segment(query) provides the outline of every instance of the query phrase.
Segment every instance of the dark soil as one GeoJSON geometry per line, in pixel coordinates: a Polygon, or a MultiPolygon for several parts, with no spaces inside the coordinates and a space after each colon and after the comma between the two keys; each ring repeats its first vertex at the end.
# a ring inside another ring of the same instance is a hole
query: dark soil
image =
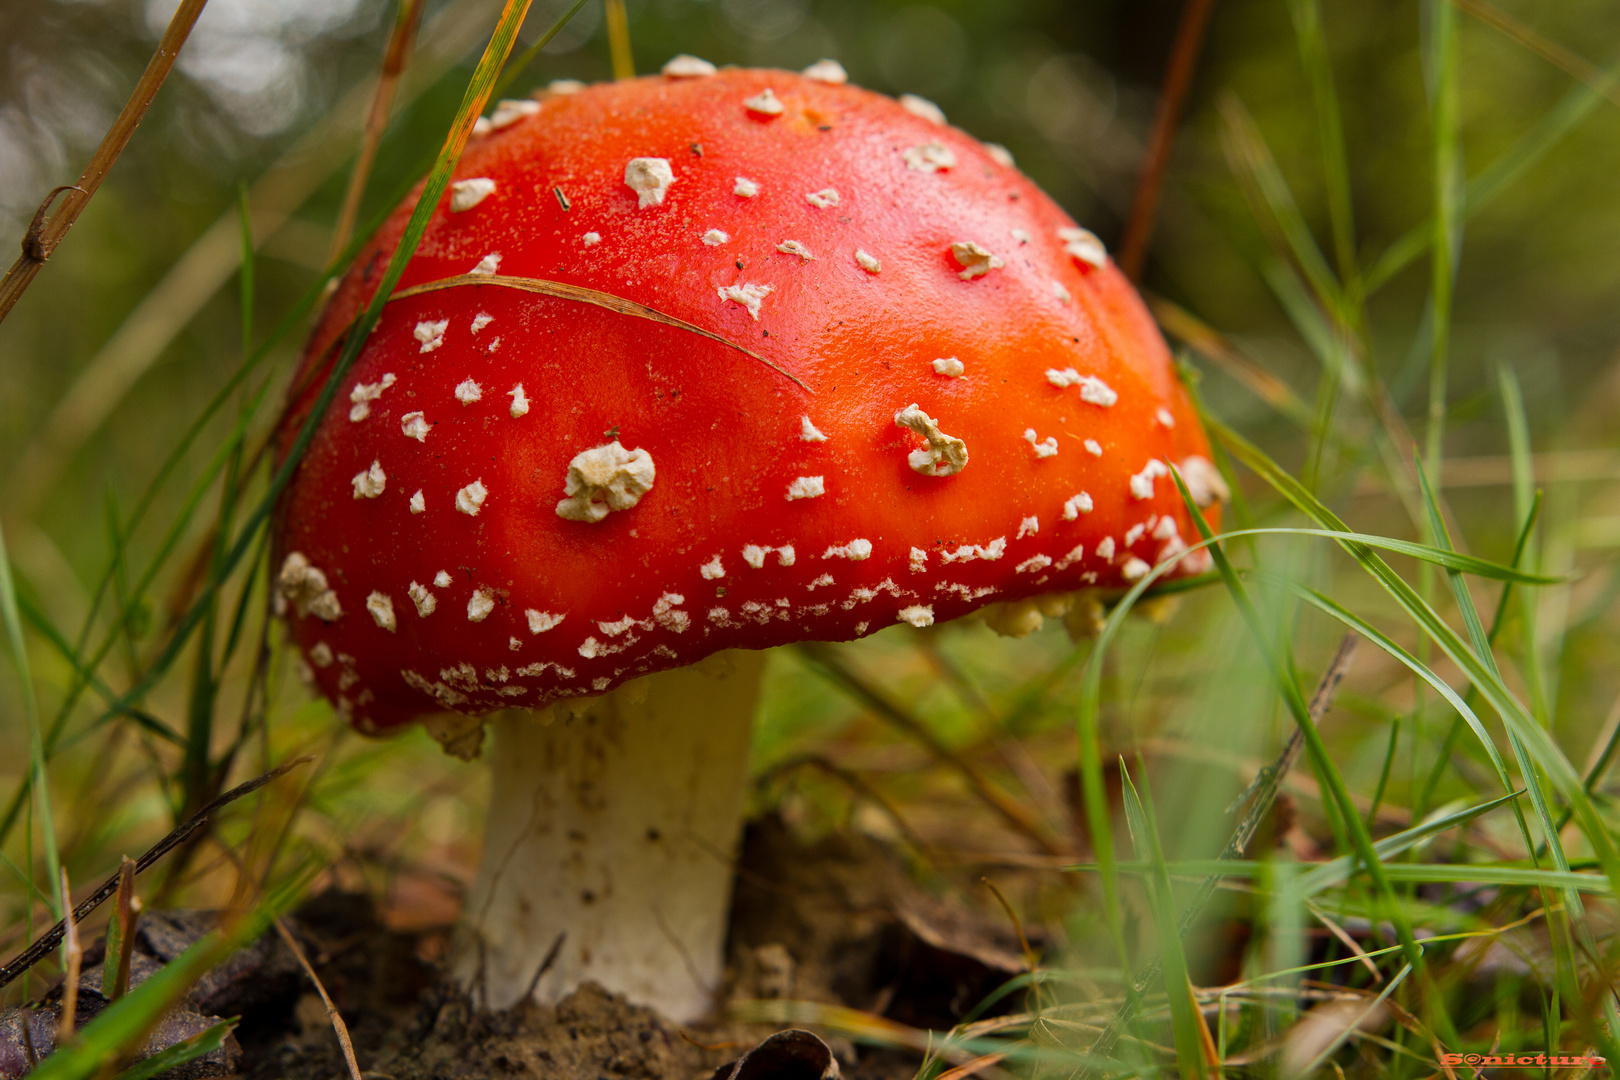
{"type": "MultiPolygon", "coordinates": [[[[727,1003],[780,998],[851,1006],[915,1028],[946,1028],[1022,967],[1017,939],[1005,920],[930,896],[912,884],[896,854],[868,837],[839,835],[802,843],[776,818],[750,825],[740,861],[730,935],[727,1003]]],[[[682,1029],[589,984],[555,1006],[524,1005],[501,1014],[480,1013],[424,959],[421,935],[389,932],[364,896],[328,892],[299,911],[298,926],[321,978],[349,1025],[360,1067],[369,1079],[454,1080],[493,1077],[599,1080],[708,1077],[782,1027],[810,1024],[745,1024],[730,1020],[682,1029]]],[[[240,1070],[256,1080],[342,1080],[348,1075],[324,1007],[305,978],[293,994],[273,994],[242,1010],[240,1070]]],[[[863,1080],[897,1080],[914,1076],[920,1059],[908,1051],[862,1047],[823,1032],[845,1076],[863,1080]]],[[[759,1077],[807,1075],[802,1064],[740,1070],[759,1077]]]]}

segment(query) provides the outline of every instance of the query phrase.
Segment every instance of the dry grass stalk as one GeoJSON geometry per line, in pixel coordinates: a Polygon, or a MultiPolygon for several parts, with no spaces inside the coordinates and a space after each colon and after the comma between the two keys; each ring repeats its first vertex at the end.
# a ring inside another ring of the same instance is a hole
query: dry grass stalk
{"type": "Polygon", "coordinates": [[[80,215],[124,149],[171,70],[179,52],[208,0],[182,0],[131,96],[74,186],[56,189],[47,198],[23,242],[23,252],[0,282],[0,318],[2,322],[80,215]],[[58,210],[46,220],[40,220],[57,193],[67,191],[58,210]]]}
{"type": "Polygon", "coordinates": [[[274,920],[275,929],[295,956],[315,987],[325,1006],[328,1016],[341,1047],[351,1080],[362,1080],[362,1074],[359,1068],[348,1029],[346,1024],[308,958],[294,937],[287,929],[283,921],[279,917],[274,920]]]}
{"type": "Polygon", "coordinates": [[[605,11],[614,79],[619,80],[634,78],[635,73],[630,41],[628,19],[624,0],[605,0],[605,11]]]}
{"type": "Polygon", "coordinates": [[[385,130],[396,93],[406,68],[423,8],[423,0],[401,0],[398,16],[389,41],[366,123],[360,152],[349,180],[341,210],[333,233],[327,262],[334,263],[346,247],[353,232],[366,184],[385,130]]]}
{"type": "Polygon", "coordinates": [[[135,862],[124,855],[120,869],[114,916],[108,926],[102,988],[109,1000],[118,1000],[128,991],[136,921],[142,909],[142,902],[134,894],[135,862]]]}
{"type": "Polygon", "coordinates": [[[78,925],[71,907],[71,894],[67,870],[63,868],[60,873],[61,894],[65,913],[65,937],[63,946],[65,972],[57,1038],[57,1045],[64,1045],[72,1038],[76,1028],[76,1011],[83,952],[78,931],[78,925]]]}
{"type": "Polygon", "coordinates": [[[1163,88],[1160,95],[1152,132],[1127,223],[1118,260],[1119,266],[1132,281],[1138,280],[1152,231],[1164,175],[1167,170],[1178,126],[1207,27],[1213,0],[1186,0],[1184,6],[1163,88]]]}
{"type": "Polygon", "coordinates": [[[1002,1051],[982,1055],[960,1066],[951,1069],[939,1075],[936,1080],[963,1080],[999,1063],[1008,1056],[1007,1052],[1002,1051]]]}

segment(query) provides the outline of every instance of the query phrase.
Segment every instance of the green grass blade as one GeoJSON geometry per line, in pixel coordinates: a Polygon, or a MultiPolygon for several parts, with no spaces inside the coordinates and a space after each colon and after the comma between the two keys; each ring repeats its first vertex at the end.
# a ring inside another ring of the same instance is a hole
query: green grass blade
{"type": "Polygon", "coordinates": [[[1457,711],[1459,718],[1475,732],[1490,759],[1504,790],[1513,791],[1513,784],[1507,771],[1505,761],[1469,702],[1428,666],[1373,625],[1318,591],[1302,585],[1291,584],[1300,598],[1359,633],[1399,662],[1433,689],[1457,711]]]}
{"type": "Polygon", "coordinates": [[[115,1080],[146,1080],[221,1049],[226,1038],[237,1025],[238,1019],[232,1018],[218,1023],[141,1061],[118,1074],[115,1080]]]}
{"type": "Polygon", "coordinates": [[[1340,288],[1256,122],[1236,96],[1228,95],[1221,101],[1222,143],[1235,174],[1254,208],[1257,216],[1279,254],[1289,256],[1304,275],[1324,308],[1336,312],[1342,303],[1340,288]]]}
{"type": "MultiPolygon", "coordinates": [[[[71,644],[64,639],[57,628],[26,595],[19,594],[17,598],[22,617],[70,666],[76,661],[71,644]]],[[[123,713],[159,737],[177,746],[183,745],[184,740],[173,728],[142,710],[130,708],[123,713]]],[[[100,678],[92,673],[88,685],[105,702],[111,703],[117,700],[118,694],[100,678]]],[[[48,762],[53,753],[53,747],[48,744],[45,749],[48,762]]]]}
{"type": "MultiPolygon", "coordinates": [[[[1392,881],[1417,884],[1446,884],[1563,890],[1570,889],[1596,896],[1616,895],[1607,879],[1599,874],[1552,870],[1495,863],[1389,863],[1384,869],[1392,881]]],[[[1202,860],[1165,861],[1161,866],[1168,878],[1189,881],[1214,873],[1255,881],[1263,880],[1269,864],[1254,860],[1202,860]]],[[[1356,864],[1350,856],[1328,862],[1292,864],[1303,870],[1312,882],[1292,881],[1284,888],[1295,897],[1311,897],[1346,883],[1356,864]]],[[[1161,864],[1148,860],[1117,861],[1117,872],[1153,878],[1161,864]]],[[[1064,869],[1071,872],[1097,872],[1096,864],[1078,864],[1064,869]]],[[[1388,956],[1400,950],[1396,945],[1383,953],[1388,956]]],[[[1260,892],[1261,896],[1278,894],[1272,889],[1260,892]]]]}
{"type": "Polygon", "coordinates": [[[1423,0],[1428,24],[1426,69],[1431,81],[1435,215],[1433,236],[1430,248],[1433,317],[1430,323],[1431,340],[1428,417],[1425,441],[1425,457],[1430,471],[1439,474],[1446,417],[1452,304],[1465,194],[1462,170],[1455,7],[1447,0],[1423,0]]]}
{"type": "MultiPolygon", "coordinates": [[[[1494,677],[1456,633],[1375,553],[1360,543],[1344,543],[1345,550],[1397,601],[1453,662],[1457,663],[1509,728],[1523,740],[1530,755],[1574,809],[1574,815],[1612,883],[1620,884],[1620,855],[1611,832],[1583,786],[1581,778],[1562,751],[1499,678],[1494,677]]],[[[1332,531],[1350,532],[1342,521],[1255,446],[1221,423],[1212,421],[1211,430],[1238,457],[1298,508],[1332,531]]]]}
{"type": "MultiPolygon", "coordinates": [[[[1516,377],[1511,368],[1504,366],[1498,370],[1498,385],[1505,415],[1512,466],[1514,502],[1519,520],[1529,519],[1533,525],[1538,518],[1530,515],[1531,504],[1539,506],[1541,496],[1534,483],[1532,447],[1522,394],[1516,377]]],[[[1544,726],[1549,726],[1551,717],[1537,616],[1537,605],[1529,596],[1521,596],[1519,604],[1523,658],[1523,673],[1533,713],[1544,726]]],[[[1539,559],[1532,554],[1528,559],[1539,564],[1539,559]]]]}
{"type": "MultiPolygon", "coordinates": [[[[1175,910],[1174,897],[1155,820],[1140,798],[1124,761],[1120,759],[1119,764],[1125,813],[1138,856],[1148,861],[1149,899],[1163,963],[1163,975],[1172,1022],[1178,1067],[1183,1078],[1203,1078],[1206,1071],[1199,1026],[1201,1022],[1190,996],[1186,961],[1175,910]]],[[[1145,768],[1139,758],[1138,767],[1146,787],[1147,781],[1145,768]]]]}
{"type": "MultiPolygon", "coordinates": [[[[1381,858],[1388,860],[1440,834],[1460,826],[1517,798],[1523,792],[1513,791],[1496,799],[1451,813],[1387,837],[1372,846],[1381,858]]],[[[1303,896],[1312,896],[1345,881],[1355,869],[1355,861],[1349,857],[1342,857],[1318,866],[1294,879],[1292,887],[1297,888],[1303,896]]],[[[1396,867],[1390,864],[1385,871],[1393,871],[1396,867]]]]}
{"type": "Polygon", "coordinates": [[[1341,279],[1348,284],[1359,272],[1355,247],[1355,232],[1348,159],[1340,110],[1326,38],[1323,28],[1319,0],[1288,0],[1301,61],[1310,80],[1316,115],[1322,166],[1335,253],[1341,279]]]}
{"type": "Polygon", "coordinates": [[[27,646],[19,611],[15,581],[3,531],[0,529],[0,619],[4,622],[12,660],[18,676],[25,721],[29,735],[30,773],[37,806],[48,873],[52,883],[53,917],[60,919],[67,900],[62,894],[60,857],[49,788],[45,751],[27,646]]]}
{"type": "MultiPolygon", "coordinates": [[[[1449,763],[1452,750],[1464,723],[1460,714],[1453,723],[1414,805],[1414,812],[1421,816],[1432,800],[1434,792],[1449,763]]],[[[1525,519],[1517,540],[1511,565],[1517,568],[1521,565],[1528,543],[1539,515],[1542,500],[1539,492],[1532,503],[1529,514],[1525,519]]],[[[1499,597],[1491,626],[1486,636],[1487,646],[1493,647],[1504,625],[1513,595],[1514,582],[1506,582],[1499,597]]],[[[1465,698],[1468,705],[1474,707],[1478,698],[1478,690],[1470,685],[1465,698]]]]}

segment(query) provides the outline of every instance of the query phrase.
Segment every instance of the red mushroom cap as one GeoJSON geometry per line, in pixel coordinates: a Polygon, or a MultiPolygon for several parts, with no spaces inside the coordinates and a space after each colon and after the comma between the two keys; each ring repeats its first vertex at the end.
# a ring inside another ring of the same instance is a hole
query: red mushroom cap
{"type": "MultiPolygon", "coordinates": [[[[1220,491],[1206,442],[1149,314],[1099,244],[1008,162],[971,137],[876,94],[778,71],[730,70],[700,78],[642,78],[498,108],[492,133],[473,139],[400,287],[464,280],[391,300],[312,442],[280,509],[274,556],[291,626],[324,691],[365,731],[447,708],[472,713],[601,692],[641,674],[687,664],[721,649],[856,638],[899,621],[926,626],[995,602],[1092,587],[1121,588],[1195,535],[1163,462],[1178,462],[1201,500],[1220,491]],[[519,278],[594,289],[579,296],[537,294],[519,278]]],[[[283,433],[305,417],[342,334],[368,297],[410,214],[409,199],[357,259],[313,336],[283,433]]]]}

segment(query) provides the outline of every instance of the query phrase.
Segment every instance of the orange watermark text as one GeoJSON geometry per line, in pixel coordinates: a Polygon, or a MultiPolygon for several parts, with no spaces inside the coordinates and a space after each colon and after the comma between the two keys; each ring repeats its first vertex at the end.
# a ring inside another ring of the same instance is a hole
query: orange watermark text
{"type": "Polygon", "coordinates": [[[1534,1069],[1557,1068],[1589,1068],[1605,1064],[1605,1057],[1590,1055],[1570,1055],[1520,1052],[1516,1053],[1482,1054],[1445,1053],[1440,1055],[1439,1062],[1442,1066],[1463,1066],[1471,1068],[1513,1068],[1534,1069]]]}

